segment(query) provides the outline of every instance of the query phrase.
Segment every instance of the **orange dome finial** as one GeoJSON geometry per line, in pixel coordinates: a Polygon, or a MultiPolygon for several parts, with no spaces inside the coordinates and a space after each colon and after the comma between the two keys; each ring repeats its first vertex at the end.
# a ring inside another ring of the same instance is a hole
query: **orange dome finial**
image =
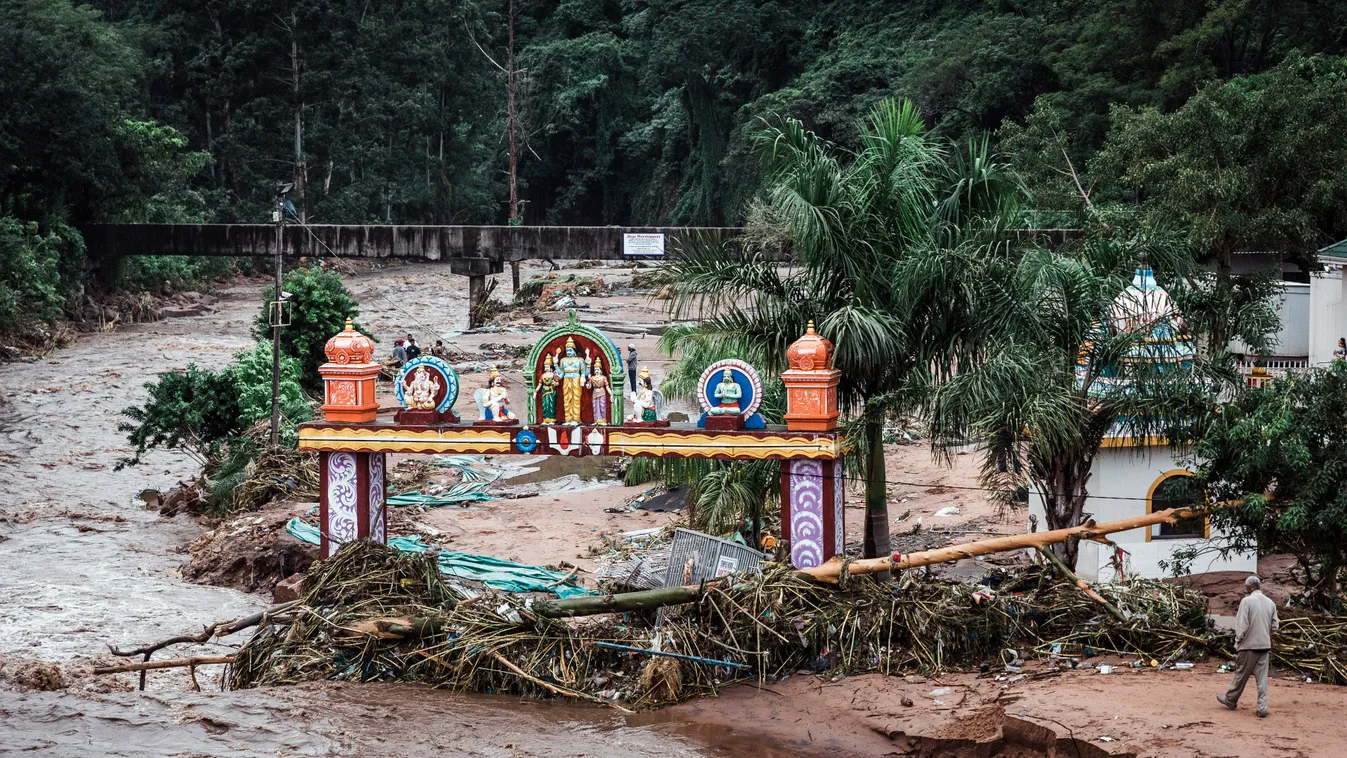
{"type": "Polygon", "coordinates": [[[354,328],[352,319],[348,317],[343,330],[328,340],[325,346],[325,353],[330,363],[341,364],[364,364],[372,362],[375,347],[373,341],[368,337],[354,328]]]}
{"type": "Polygon", "coordinates": [[[806,371],[821,370],[826,371],[832,369],[833,346],[831,342],[816,332],[813,320],[809,320],[805,334],[788,347],[786,355],[790,369],[806,371]]]}

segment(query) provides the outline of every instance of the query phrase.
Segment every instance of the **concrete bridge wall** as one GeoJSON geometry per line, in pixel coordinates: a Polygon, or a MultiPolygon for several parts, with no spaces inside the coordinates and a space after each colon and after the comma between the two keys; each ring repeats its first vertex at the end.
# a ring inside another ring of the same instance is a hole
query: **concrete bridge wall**
{"type": "MultiPolygon", "coordinates": [[[[530,259],[623,259],[623,233],[665,233],[666,251],[678,240],[700,234],[723,238],[740,235],[742,229],[729,227],[467,226],[329,225],[309,225],[312,236],[297,224],[287,226],[284,233],[285,255],[332,255],[345,258],[396,258],[432,260],[483,259],[497,263],[530,259]]],[[[92,224],[81,227],[90,258],[142,255],[236,256],[273,256],[277,242],[276,226],[270,224],[92,224]]]]}

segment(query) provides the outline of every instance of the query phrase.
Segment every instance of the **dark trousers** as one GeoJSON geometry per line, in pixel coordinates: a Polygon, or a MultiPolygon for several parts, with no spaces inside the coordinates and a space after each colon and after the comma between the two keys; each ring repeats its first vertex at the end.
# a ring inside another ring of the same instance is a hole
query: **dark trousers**
{"type": "Polygon", "coordinates": [[[1254,677],[1257,690],[1257,708],[1259,712],[1267,712],[1267,696],[1270,650],[1242,650],[1237,652],[1236,664],[1234,680],[1225,696],[1227,701],[1233,705],[1237,703],[1250,677],[1254,677]]]}

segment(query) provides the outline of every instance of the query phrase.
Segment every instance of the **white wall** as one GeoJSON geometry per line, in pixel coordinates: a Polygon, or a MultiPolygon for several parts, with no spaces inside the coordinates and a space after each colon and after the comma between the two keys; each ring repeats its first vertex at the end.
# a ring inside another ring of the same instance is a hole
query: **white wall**
{"type": "MultiPolygon", "coordinates": [[[[1305,357],[1309,355],[1311,341],[1310,334],[1312,303],[1312,285],[1293,282],[1281,282],[1283,293],[1279,296],[1277,305],[1280,324],[1280,330],[1274,335],[1276,342],[1272,356],[1305,357]]],[[[1232,340],[1230,346],[1231,351],[1237,353],[1250,353],[1249,349],[1240,341],[1232,340]]]]}
{"type": "MultiPolygon", "coordinates": [[[[1087,489],[1090,495],[1085,509],[1098,522],[1112,521],[1143,515],[1147,512],[1147,496],[1152,485],[1166,472],[1184,468],[1165,445],[1144,448],[1104,448],[1096,458],[1087,489]]],[[[1161,568],[1160,561],[1171,559],[1176,549],[1209,543],[1203,539],[1146,539],[1146,529],[1111,534],[1110,539],[1126,551],[1124,570],[1128,576],[1137,575],[1153,578],[1169,577],[1173,572],[1161,568]]],[[[1076,571],[1086,581],[1110,581],[1117,578],[1111,562],[1112,548],[1098,543],[1082,541],[1076,571]]],[[[1229,570],[1253,572],[1256,568],[1257,555],[1250,551],[1223,559],[1214,554],[1203,554],[1192,567],[1192,573],[1229,570]]],[[[1038,492],[1030,492],[1029,512],[1037,517],[1039,531],[1046,529],[1042,497],[1038,492]]],[[[1213,531],[1211,537],[1219,544],[1220,533],[1213,531]]],[[[1153,535],[1158,535],[1160,526],[1150,527],[1153,535]]]]}
{"type": "Polygon", "coordinates": [[[1312,366],[1324,365],[1330,361],[1338,339],[1347,336],[1347,287],[1341,267],[1311,276],[1310,311],[1311,315],[1308,333],[1309,348],[1307,353],[1312,366]]]}

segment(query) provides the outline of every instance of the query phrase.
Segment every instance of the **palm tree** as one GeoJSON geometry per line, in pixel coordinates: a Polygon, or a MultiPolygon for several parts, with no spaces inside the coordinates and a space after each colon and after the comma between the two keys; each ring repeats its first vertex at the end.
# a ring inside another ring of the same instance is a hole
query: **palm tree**
{"type": "Polygon", "coordinates": [[[695,319],[696,325],[666,333],[662,345],[673,354],[699,359],[707,356],[743,358],[773,377],[783,371],[786,349],[811,322],[836,346],[835,365],[842,373],[838,405],[862,431],[852,442],[861,456],[866,500],[865,556],[889,554],[883,439],[884,418],[903,401],[897,390],[918,370],[951,365],[964,341],[957,328],[964,320],[939,318],[965,301],[958,288],[903,301],[899,265],[914,251],[956,243],[969,251],[1004,227],[1004,215],[1019,208],[1005,193],[1019,193],[1019,184],[1004,179],[1006,165],[990,156],[984,143],[971,145],[969,160],[947,161],[948,151],[930,139],[915,105],[887,98],[876,104],[860,128],[860,149],[849,151],[823,140],[794,120],[765,125],[756,138],[767,172],[766,193],[749,208],[746,235],[731,241],[694,240],[684,245],[663,265],[660,279],[674,291],[669,307],[675,319],[695,319]],[[780,249],[789,252],[788,265],[771,259],[780,249]]]}
{"type": "MultiPolygon", "coordinates": [[[[1172,260],[1177,252],[1167,239],[1142,233],[1129,237],[1101,232],[1073,252],[1036,249],[983,260],[974,330],[985,338],[983,354],[963,371],[940,383],[927,383],[924,405],[937,447],[978,439],[985,453],[983,473],[988,484],[1006,490],[1027,480],[1042,496],[1048,530],[1082,524],[1093,462],[1107,437],[1164,438],[1177,447],[1190,442],[1213,406],[1214,391],[1231,378],[1202,361],[1181,329],[1182,321],[1163,292],[1133,283],[1136,262],[1172,260]]],[[[1054,552],[1070,566],[1076,564],[1076,543],[1054,545],[1054,552]]]]}

